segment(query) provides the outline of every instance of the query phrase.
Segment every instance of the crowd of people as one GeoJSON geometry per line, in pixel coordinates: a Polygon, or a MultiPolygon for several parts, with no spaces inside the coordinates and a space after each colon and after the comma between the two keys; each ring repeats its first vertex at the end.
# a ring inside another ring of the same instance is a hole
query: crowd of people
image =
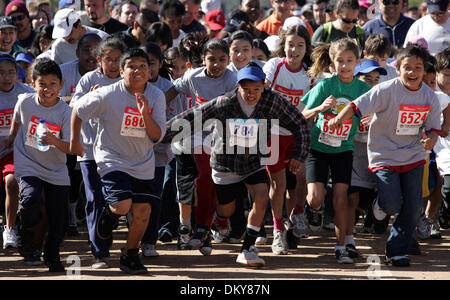
{"type": "Polygon", "coordinates": [[[17,249],[27,266],[47,265],[50,272],[64,272],[59,250],[66,236],[79,235],[79,226],[87,226],[93,269],[107,268],[115,230],[121,218],[125,218],[129,233],[120,256],[120,270],[131,275],[148,272],[140,257],[158,257],[158,243],[176,242],[178,250],[198,249],[203,256],[211,255],[215,243],[242,244],[236,262],[242,266],[260,267],[266,265],[257,248],[269,241],[266,229],[273,226],[272,253],[285,256],[312,233],[324,228],[335,231],[337,243],[333,251],[338,264],[350,264],[361,255],[354,240],[356,222],[362,220],[362,233],[383,234],[391,224],[384,255],[386,263],[396,267],[410,266],[410,255],[420,254],[419,240],[441,237],[440,229],[450,228],[450,8],[448,0],[427,0],[419,7],[409,6],[407,0],[270,0],[270,7],[262,8],[259,0],[243,0],[226,15],[221,0],[108,0],[60,0],[54,12],[48,0],[28,1],[10,0],[0,18],[0,165],[3,177],[3,249],[17,249]]]}

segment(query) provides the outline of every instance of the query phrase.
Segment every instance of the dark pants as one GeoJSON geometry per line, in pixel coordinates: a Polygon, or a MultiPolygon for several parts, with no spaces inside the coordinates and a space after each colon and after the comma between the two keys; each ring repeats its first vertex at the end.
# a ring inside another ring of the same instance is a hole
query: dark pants
{"type": "MultiPolygon", "coordinates": [[[[158,236],[158,228],[159,220],[161,212],[161,202],[158,198],[158,201],[154,201],[152,202],[150,218],[148,223],[147,228],[142,238],[141,243],[148,243],[154,245],[156,244],[158,236]]],[[[153,181],[154,191],[155,196],[161,197],[162,192],[163,188],[165,169],[165,167],[155,167],[154,177],[153,181]]]]}
{"type": "Polygon", "coordinates": [[[163,227],[169,230],[173,235],[177,235],[179,224],[180,224],[179,217],[179,208],[177,202],[176,177],[176,160],[174,159],[165,167],[165,171],[163,189],[161,197],[161,210],[159,222],[159,227],[162,228],[163,227]]]}
{"type": "Polygon", "coordinates": [[[44,250],[44,260],[51,261],[59,260],[59,250],[68,226],[68,206],[70,186],[62,186],[54,185],[44,181],[37,177],[27,176],[19,179],[19,207],[18,212],[21,230],[31,230],[40,223],[42,218],[41,207],[44,206],[48,217],[48,232],[44,250]],[[42,196],[43,191],[45,195],[45,202],[42,196]]]}
{"type": "Polygon", "coordinates": [[[89,239],[91,246],[91,251],[93,256],[99,258],[110,257],[108,242],[99,238],[96,233],[96,224],[106,204],[102,190],[102,186],[100,177],[97,171],[97,163],[93,160],[79,162],[83,178],[86,197],[86,221],[89,235],[89,239]]]}
{"type": "Polygon", "coordinates": [[[443,178],[443,183],[441,191],[442,191],[443,203],[444,208],[450,213],[450,175],[445,175],[443,178]]]}

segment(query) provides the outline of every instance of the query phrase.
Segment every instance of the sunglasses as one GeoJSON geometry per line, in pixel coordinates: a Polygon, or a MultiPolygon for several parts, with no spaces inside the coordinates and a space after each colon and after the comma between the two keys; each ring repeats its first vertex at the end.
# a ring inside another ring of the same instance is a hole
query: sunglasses
{"type": "Polygon", "coordinates": [[[16,16],[11,18],[14,22],[19,21],[20,21],[24,20],[26,16],[24,15],[18,15],[20,16],[16,16]]]}
{"type": "Polygon", "coordinates": [[[400,2],[400,0],[383,0],[382,2],[385,6],[390,4],[394,5],[398,5],[400,2]]]}
{"type": "Polygon", "coordinates": [[[358,18],[352,20],[341,17],[340,18],[344,23],[349,24],[356,24],[358,20],[358,18]]]}

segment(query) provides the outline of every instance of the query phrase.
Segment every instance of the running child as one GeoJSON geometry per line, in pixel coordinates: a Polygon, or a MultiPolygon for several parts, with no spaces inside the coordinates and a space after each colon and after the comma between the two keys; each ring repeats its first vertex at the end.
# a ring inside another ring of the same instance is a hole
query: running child
{"type": "Polygon", "coordinates": [[[393,49],[391,44],[388,38],[384,35],[380,34],[374,35],[369,35],[365,43],[364,58],[371,60],[375,60],[379,63],[381,67],[385,69],[387,74],[385,75],[381,74],[380,78],[380,82],[388,81],[394,78],[398,77],[397,70],[392,66],[387,63],[388,59],[392,56],[393,49]]]}
{"type": "Polygon", "coordinates": [[[327,124],[331,131],[341,128],[346,119],[355,116],[359,117],[374,114],[368,137],[368,153],[370,170],[376,174],[378,193],[378,197],[373,206],[373,213],[376,220],[382,220],[387,215],[397,214],[391,229],[390,235],[386,244],[386,263],[390,263],[394,266],[409,266],[411,260],[406,256],[413,242],[413,234],[419,217],[422,204],[422,181],[426,152],[433,148],[438,138],[441,126],[440,121],[440,109],[438,100],[432,89],[422,83],[424,67],[428,54],[424,48],[411,44],[397,53],[397,69],[400,77],[380,84],[348,105],[334,118],[327,124]],[[425,130],[426,134],[421,131],[425,130]]]}
{"type": "MultiPolygon", "coordinates": [[[[310,209],[310,213],[320,217],[321,207],[326,195],[325,187],[328,181],[328,177],[331,171],[333,191],[334,223],[337,240],[335,248],[335,255],[338,263],[353,263],[353,259],[349,255],[346,245],[351,241],[345,240],[345,234],[347,230],[348,218],[348,208],[347,193],[351,180],[352,165],[354,145],[353,138],[358,128],[359,121],[357,117],[345,119],[345,126],[339,130],[331,130],[328,124],[347,104],[369,90],[370,86],[354,77],[354,70],[359,62],[360,52],[359,47],[349,37],[323,46],[324,52],[328,48],[329,56],[338,75],[323,79],[300,101],[306,106],[302,113],[308,120],[318,118],[311,131],[312,137],[311,151],[305,163],[306,167],[307,199],[310,209]]],[[[316,60],[313,65],[326,66],[322,61],[316,60]]]]}
{"type": "Polygon", "coordinates": [[[252,61],[257,63],[260,67],[264,67],[264,62],[253,59],[255,49],[253,45],[253,38],[251,34],[246,31],[240,30],[234,32],[228,40],[228,43],[230,51],[230,57],[231,61],[228,69],[236,73],[237,71],[246,66],[252,61]]]}
{"type": "MultiPolygon", "coordinates": [[[[289,219],[289,228],[293,229],[292,234],[298,238],[307,236],[304,211],[306,193],[305,170],[303,163],[296,176],[287,170],[287,160],[294,146],[294,137],[291,132],[281,127],[275,126],[272,130],[271,139],[279,140],[279,158],[276,164],[266,166],[270,179],[270,201],[273,218],[274,228],[272,252],[278,255],[288,253],[287,235],[282,214],[285,195],[287,189],[286,202],[286,208],[289,219]]],[[[262,69],[266,75],[266,85],[293,104],[301,112],[305,106],[301,103],[302,97],[313,87],[314,81],[307,75],[307,70],[310,63],[311,45],[309,33],[304,26],[298,25],[281,31],[280,47],[274,53],[275,57],[269,60],[262,69]]]]}
{"type": "MultiPolygon", "coordinates": [[[[91,249],[91,252],[93,257],[91,267],[95,269],[105,268],[109,267],[105,259],[110,256],[109,249],[111,241],[106,241],[99,238],[96,234],[96,225],[100,215],[106,203],[102,191],[101,179],[97,171],[97,164],[95,161],[93,148],[97,133],[97,121],[93,119],[83,123],[81,130],[81,141],[84,148],[84,155],[78,158],[85,188],[86,200],[86,221],[91,249]]],[[[99,68],[85,74],[80,80],[77,86],[71,102],[72,106],[85,95],[96,89],[113,84],[121,80],[120,71],[120,58],[127,48],[125,44],[117,37],[109,37],[99,45],[96,51],[96,60],[99,64],[99,68]]]]}
{"type": "Polygon", "coordinates": [[[43,209],[48,219],[48,232],[44,248],[44,261],[50,272],[64,272],[64,267],[60,258],[60,248],[68,223],[68,206],[70,186],[70,180],[66,165],[66,154],[70,153],[69,149],[71,108],[58,97],[59,93],[63,86],[61,71],[57,63],[49,59],[37,59],[34,63],[32,69],[33,87],[37,93],[20,95],[14,111],[13,123],[10,132],[9,145],[14,141],[14,157],[15,175],[19,183],[19,195],[20,199],[18,213],[20,224],[20,235],[23,258],[34,266],[40,263],[41,250],[37,246],[35,242],[35,233],[43,219],[43,209]],[[37,137],[36,128],[40,123],[44,123],[49,127],[44,136],[37,137]],[[40,145],[48,145],[51,147],[46,151],[40,150],[40,145]],[[44,192],[45,199],[41,198],[44,192]]]}
{"type": "Polygon", "coordinates": [[[103,193],[107,204],[98,219],[96,231],[99,238],[107,240],[111,238],[112,231],[120,216],[125,215],[131,210],[133,214],[125,247],[121,250],[120,269],[129,274],[142,274],[147,273],[147,269],[141,262],[139,256],[139,244],[147,227],[153,203],[160,200],[153,182],[155,165],[153,146],[160,141],[165,132],[165,102],[164,95],[159,89],[148,83],[149,75],[149,61],[148,56],[142,49],[132,48],[123,53],[120,60],[120,73],[123,79],[111,85],[99,88],[87,94],[76,102],[73,109],[71,127],[72,133],[71,144],[71,152],[82,157],[84,151],[80,139],[80,134],[82,123],[95,118],[97,122],[97,136],[94,142],[94,158],[98,166],[97,170],[101,178],[103,193]]]}

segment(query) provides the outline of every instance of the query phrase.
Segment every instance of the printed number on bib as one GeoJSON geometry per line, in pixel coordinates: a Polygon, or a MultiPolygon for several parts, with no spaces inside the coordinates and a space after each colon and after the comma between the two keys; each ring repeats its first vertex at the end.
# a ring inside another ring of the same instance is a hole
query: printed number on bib
{"type": "Polygon", "coordinates": [[[400,108],[397,125],[396,134],[399,135],[415,135],[419,134],[419,129],[422,127],[425,120],[430,109],[430,106],[405,105],[401,105],[400,108]]]}
{"type": "MultiPolygon", "coordinates": [[[[37,138],[36,129],[40,122],[40,118],[33,115],[29,123],[27,132],[26,137],[25,145],[27,145],[36,149],[38,149],[37,142],[37,138]]],[[[46,121],[45,123],[47,126],[49,130],[55,137],[60,138],[61,126],[50,123],[46,121]]],[[[50,147],[55,147],[52,145],[50,145],[50,147]]]]}
{"type": "Polygon", "coordinates": [[[321,143],[334,147],[340,147],[342,142],[343,141],[348,140],[349,134],[351,130],[353,119],[348,119],[344,120],[342,126],[337,129],[330,129],[328,126],[328,122],[336,116],[329,114],[324,114],[324,118],[321,130],[318,141],[321,143]]]}
{"type": "Polygon", "coordinates": [[[257,145],[258,132],[259,120],[253,119],[229,119],[230,141],[231,146],[249,147],[253,147],[257,145]]]}
{"type": "Polygon", "coordinates": [[[196,105],[201,105],[208,102],[209,100],[202,98],[198,96],[197,97],[196,95],[195,100],[196,105]]]}
{"type": "MultiPolygon", "coordinates": [[[[126,107],[124,113],[121,129],[121,135],[124,136],[143,138],[146,136],[146,130],[144,121],[142,116],[137,108],[126,107]]],[[[149,109],[149,113],[152,114],[152,109],[149,109]]]]}
{"type": "Polygon", "coordinates": [[[363,143],[367,143],[368,141],[368,133],[370,125],[371,124],[365,125],[361,122],[360,121],[358,129],[354,137],[354,140],[363,143]]]}
{"type": "Polygon", "coordinates": [[[14,111],[14,107],[10,109],[0,110],[0,136],[9,136],[9,133],[12,121],[14,111]]]}
{"type": "Polygon", "coordinates": [[[303,90],[294,90],[286,88],[277,84],[276,84],[274,88],[274,89],[278,94],[286,99],[292,104],[297,107],[301,106],[301,102],[300,102],[303,95],[303,90]]]}

